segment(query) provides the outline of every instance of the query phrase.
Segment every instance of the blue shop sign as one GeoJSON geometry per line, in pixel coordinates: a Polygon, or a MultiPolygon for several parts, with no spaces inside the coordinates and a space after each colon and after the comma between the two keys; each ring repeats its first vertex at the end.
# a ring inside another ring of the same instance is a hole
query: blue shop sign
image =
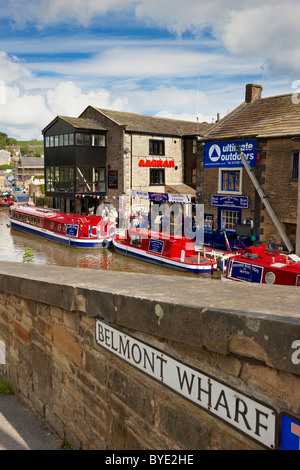
{"type": "Polygon", "coordinates": [[[286,414],[281,414],[281,450],[300,450],[300,419],[295,417],[290,416],[286,414]]]}
{"type": "Polygon", "coordinates": [[[150,200],[161,201],[168,201],[168,194],[164,193],[160,193],[150,192],[149,191],[148,196],[150,200]]]}
{"type": "Polygon", "coordinates": [[[220,195],[212,194],[211,197],[211,204],[212,206],[236,208],[241,209],[247,209],[249,206],[249,200],[248,196],[238,196],[224,195],[220,195]]]}
{"type": "Polygon", "coordinates": [[[204,150],[204,168],[220,167],[225,168],[242,167],[244,166],[236,147],[238,145],[245,156],[250,166],[253,167],[256,165],[257,149],[257,145],[256,140],[249,140],[245,141],[235,141],[213,142],[209,142],[205,143],[204,150]]]}

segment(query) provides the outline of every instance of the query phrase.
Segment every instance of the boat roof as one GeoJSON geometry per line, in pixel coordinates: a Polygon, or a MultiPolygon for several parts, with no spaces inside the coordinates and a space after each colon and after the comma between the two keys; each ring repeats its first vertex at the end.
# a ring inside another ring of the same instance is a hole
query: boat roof
{"type": "Polygon", "coordinates": [[[86,217],[81,215],[75,214],[67,214],[61,213],[57,210],[48,209],[42,208],[38,208],[26,206],[17,206],[13,209],[18,211],[31,216],[38,217],[46,219],[54,219],[63,223],[72,222],[79,222],[83,223],[87,221],[86,217]]]}

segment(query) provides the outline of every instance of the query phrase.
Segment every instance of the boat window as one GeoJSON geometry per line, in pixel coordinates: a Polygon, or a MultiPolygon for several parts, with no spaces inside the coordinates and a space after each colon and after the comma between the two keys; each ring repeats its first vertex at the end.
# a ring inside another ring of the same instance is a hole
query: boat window
{"type": "Polygon", "coordinates": [[[265,277],[265,280],[267,284],[274,284],[276,278],[274,273],[272,272],[268,272],[265,277]]]}
{"type": "Polygon", "coordinates": [[[29,223],[30,217],[29,219],[29,215],[25,215],[24,218],[25,222],[29,223]]]}
{"type": "Polygon", "coordinates": [[[57,228],[58,231],[62,230],[61,229],[61,225],[59,224],[57,228]]]}
{"type": "Polygon", "coordinates": [[[135,235],[131,235],[130,239],[130,243],[131,245],[140,247],[142,244],[142,242],[141,237],[135,235]]]}
{"type": "Polygon", "coordinates": [[[300,275],[298,275],[297,278],[296,282],[296,286],[300,286],[300,275]]]}
{"type": "Polygon", "coordinates": [[[22,221],[23,221],[24,216],[22,215],[24,214],[19,214],[19,220],[22,221]]]}
{"type": "Polygon", "coordinates": [[[31,224],[36,225],[36,217],[31,216],[30,221],[31,224]]]}
{"type": "Polygon", "coordinates": [[[64,224],[63,228],[63,232],[66,232],[66,224],[64,224]]]}
{"type": "Polygon", "coordinates": [[[54,224],[55,223],[51,222],[50,227],[50,229],[53,229],[54,228],[54,224]]]}
{"type": "Polygon", "coordinates": [[[39,227],[43,227],[44,223],[44,219],[40,218],[37,219],[37,224],[39,227]]]}

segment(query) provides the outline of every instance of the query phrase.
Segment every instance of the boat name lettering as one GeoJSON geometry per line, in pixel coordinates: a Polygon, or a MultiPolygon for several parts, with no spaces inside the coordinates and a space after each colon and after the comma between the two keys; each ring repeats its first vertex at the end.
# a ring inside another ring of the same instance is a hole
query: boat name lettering
{"type": "Polygon", "coordinates": [[[139,160],[139,167],[160,167],[175,168],[175,161],[173,160],[146,160],[143,159],[139,160]]]}
{"type": "Polygon", "coordinates": [[[95,322],[95,337],[97,344],[136,368],[145,374],[187,399],[201,408],[225,422],[254,440],[269,448],[275,448],[276,422],[276,413],[272,408],[220,381],[182,362],[158,349],[151,346],[129,335],[122,332],[99,320],[95,322]]]}

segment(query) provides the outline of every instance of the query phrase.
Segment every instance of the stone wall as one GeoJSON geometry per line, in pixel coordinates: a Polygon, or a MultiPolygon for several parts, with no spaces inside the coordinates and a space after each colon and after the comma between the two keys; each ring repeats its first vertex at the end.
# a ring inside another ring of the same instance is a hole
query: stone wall
{"type": "Polygon", "coordinates": [[[10,380],[16,393],[25,402],[32,405],[74,449],[122,450],[149,449],[195,450],[202,449],[259,449],[280,447],[280,416],[283,411],[300,418],[300,353],[299,291],[294,287],[256,286],[183,276],[157,276],[45,266],[2,262],[0,270],[0,340],[5,343],[6,363],[2,365],[2,376],[10,380]],[[256,414],[256,435],[249,435],[247,427],[253,428],[256,414]],[[207,408],[203,405],[210,392],[211,403],[207,408]],[[193,396],[193,389],[197,384],[197,394],[193,396]],[[270,435],[263,439],[267,427],[270,435]]]}

